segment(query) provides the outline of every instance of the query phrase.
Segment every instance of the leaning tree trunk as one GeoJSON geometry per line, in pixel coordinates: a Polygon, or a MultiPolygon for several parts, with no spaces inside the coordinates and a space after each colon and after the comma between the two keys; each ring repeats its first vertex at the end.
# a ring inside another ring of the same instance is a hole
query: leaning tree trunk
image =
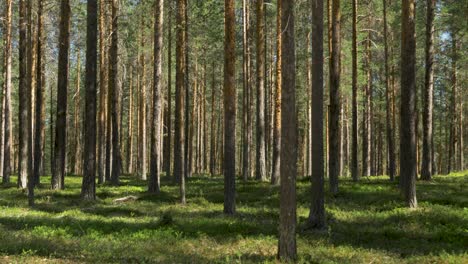
{"type": "Polygon", "coordinates": [[[416,164],[416,127],[415,125],[416,119],[415,107],[416,101],[415,63],[416,59],[415,20],[415,0],[402,0],[402,30],[401,53],[401,99],[400,152],[401,177],[403,181],[402,187],[406,203],[408,207],[413,208],[417,207],[416,190],[416,185],[415,185],[417,169],[416,164]]]}
{"type": "Polygon", "coordinates": [[[56,128],[54,159],[55,160],[54,169],[52,175],[52,189],[64,189],[66,147],[67,107],[67,95],[69,70],[68,63],[69,59],[70,37],[70,21],[71,9],[69,0],[61,0],[61,20],[60,24],[59,47],[58,77],[57,100],[57,107],[56,128]]]}
{"type": "Polygon", "coordinates": [[[161,120],[159,120],[162,110],[162,79],[161,81],[162,73],[162,57],[163,35],[163,20],[164,16],[163,14],[164,0],[158,0],[155,4],[156,13],[155,11],[154,38],[154,63],[153,86],[153,98],[151,128],[151,146],[150,165],[150,176],[148,184],[148,191],[151,193],[160,193],[160,178],[161,168],[159,160],[160,160],[161,147],[160,143],[161,131],[161,120]]]}
{"type": "Polygon", "coordinates": [[[278,256],[281,260],[292,261],[297,258],[296,235],[296,185],[298,146],[297,133],[296,96],[295,92],[296,88],[295,83],[296,74],[294,28],[294,0],[280,0],[279,5],[281,5],[281,24],[280,31],[283,35],[280,42],[283,42],[281,46],[282,59],[281,62],[281,82],[282,86],[281,91],[281,155],[281,165],[280,210],[279,237],[278,256]]]}

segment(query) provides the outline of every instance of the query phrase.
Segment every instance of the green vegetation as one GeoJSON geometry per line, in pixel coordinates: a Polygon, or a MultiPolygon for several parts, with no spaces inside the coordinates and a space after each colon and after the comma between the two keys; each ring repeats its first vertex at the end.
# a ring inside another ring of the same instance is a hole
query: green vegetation
{"type": "MultiPolygon", "coordinates": [[[[277,249],[278,197],[279,189],[267,183],[250,182],[238,184],[238,213],[232,217],[222,215],[223,203],[222,178],[192,177],[187,184],[187,206],[178,204],[178,187],[170,185],[170,179],[163,179],[161,196],[146,195],[146,183],[124,176],[121,187],[102,186],[97,190],[98,202],[86,203],[80,201],[79,193],[81,177],[68,177],[66,181],[67,189],[63,191],[51,191],[46,183],[36,191],[37,205],[32,209],[28,208],[26,194],[12,186],[0,186],[0,262],[75,263],[152,263],[156,262],[195,263],[229,263],[274,262],[277,249]],[[114,199],[131,195],[137,196],[138,200],[115,204],[114,199]]],[[[299,262],[306,263],[466,263],[468,259],[468,171],[439,177],[430,182],[417,182],[417,188],[420,205],[419,209],[407,209],[400,198],[397,184],[388,182],[386,177],[363,178],[359,184],[347,179],[342,179],[341,191],[337,197],[325,196],[329,228],[322,232],[301,230],[298,235],[299,262]]],[[[298,215],[300,224],[304,222],[308,214],[310,184],[307,178],[298,182],[298,215]]],[[[41,182],[47,183],[51,179],[44,177],[41,182]]]]}

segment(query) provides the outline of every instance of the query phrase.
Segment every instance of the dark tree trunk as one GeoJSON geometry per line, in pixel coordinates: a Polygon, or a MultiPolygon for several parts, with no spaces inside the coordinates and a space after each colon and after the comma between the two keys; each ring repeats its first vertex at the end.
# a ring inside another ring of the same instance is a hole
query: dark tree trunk
{"type": "Polygon", "coordinates": [[[3,104],[4,108],[3,113],[4,118],[3,125],[3,142],[4,140],[3,149],[3,176],[2,183],[10,183],[11,167],[11,147],[12,143],[11,134],[11,126],[12,122],[10,113],[12,108],[11,107],[11,93],[12,85],[11,81],[12,73],[12,0],[6,0],[5,12],[4,23],[5,23],[4,34],[4,62],[3,75],[4,79],[3,94],[3,104]]]}
{"type": "Polygon", "coordinates": [[[235,46],[235,0],[225,0],[225,30],[224,51],[225,55],[224,70],[224,119],[225,125],[224,142],[225,142],[224,149],[224,213],[231,215],[236,212],[235,199],[236,194],[235,187],[235,181],[236,173],[235,169],[236,151],[236,108],[235,65],[236,61],[235,46]]]}
{"type": "Polygon", "coordinates": [[[281,9],[281,26],[280,31],[282,35],[280,42],[283,42],[281,46],[282,59],[281,62],[281,82],[282,86],[281,91],[281,157],[281,161],[280,213],[278,255],[281,260],[291,261],[297,259],[296,236],[296,185],[298,145],[297,134],[297,124],[295,91],[296,89],[295,82],[296,74],[294,28],[294,0],[280,0],[281,9]]]}
{"type": "Polygon", "coordinates": [[[96,170],[96,114],[97,106],[96,102],[97,92],[97,34],[98,36],[97,19],[98,16],[97,11],[97,0],[88,0],[87,5],[87,27],[86,50],[86,69],[85,112],[84,143],[84,154],[83,152],[84,163],[83,167],[84,171],[81,195],[84,200],[95,200],[96,198],[95,186],[96,170]]]}
{"type": "Polygon", "coordinates": [[[185,41],[186,37],[184,31],[186,22],[185,18],[186,0],[177,0],[177,12],[176,21],[177,25],[176,30],[177,39],[176,44],[176,92],[175,129],[174,152],[174,180],[180,183],[181,204],[185,204],[185,175],[184,171],[185,167],[185,143],[184,122],[185,124],[184,116],[185,86],[184,86],[186,70],[185,65],[185,55],[186,51],[185,46],[185,41]]]}
{"type": "Polygon", "coordinates": [[[70,41],[70,21],[71,9],[69,0],[61,0],[61,20],[60,24],[59,49],[58,76],[57,101],[57,107],[55,146],[54,156],[55,162],[54,169],[52,175],[52,189],[64,189],[66,147],[67,107],[67,94],[68,86],[69,66],[68,68],[70,41]]]}
{"type": "Polygon", "coordinates": [[[395,164],[394,143],[392,121],[392,93],[390,85],[389,59],[388,48],[388,43],[387,38],[388,34],[387,17],[387,1],[383,0],[384,31],[385,67],[385,71],[386,103],[386,132],[387,136],[388,156],[388,171],[391,182],[394,180],[395,172],[395,164]]]}
{"type": "Polygon", "coordinates": [[[425,78],[423,124],[423,147],[422,158],[421,179],[430,181],[433,173],[432,169],[434,160],[433,159],[433,119],[433,85],[434,74],[433,70],[434,62],[434,44],[433,46],[434,39],[433,35],[434,29],[434,16],[436,0],[427,0],[426,38],[425,57],[426,61],[425,72],[425,78]]]}
{"type": "Polygon", "coordinates": [[[163,14],[164,0],[158,0],[155,4],[155,9],[154,42],[154,63],[153,86],[153,100],[152,113],[153,111],[151,129],[151,139],[150,176],[148,184],[148,191],[151,193],[160,193],[160,179],[161,167],[159,162],[160,160],[161,147],[160,143],[161,131],[161,120],[159,120],[162,110],[162,57],[163,35],[163,20],[164,16],[163,14]]]}
{"type": "Polygon", "coordinates": [[[31,90],[28,86],[27,73],[27,16],[26,18],[27,8],[25,1],[21,0],[19,6],[19,14],[20,18],[19,23],[19,143],[18,182],[18,186],[24,189],[28,187],[28,177],[30,176],[31,154],[30,126],[31,122],[31,106],[30,108],[31,90]]]}
{"type": "Polygon", "coordinates": [[[119,181],[121,166],[121,157],[119,139],[119,115],[118,111],[119,101],[119,87],[118,80],[119,76],[118,67],[118,10],[119,12],[118,0],[112,0],[112,32],[109,62],[110,66],[109,77],[109,96],[111,100],[112,137],[112,157],[111,180],[112,185],[118,185],[119,181]]]}
{"type": "Polygon", "coordinates": [[[35,106],[34,143],[34,159],[33,174],[34,184],[38,184],[39,182],[42,157],[43,150],[42,141],[44,135],[43,108],[44,95],[43,88],[43,76],[42,72],[43,66],[42,57],[44,36],[43,25],[43,1],[39,1],[38,14],[38,21],[37,28],[38,32],[37,47],[37,53],[36,76],[36,94],[35,98],[36,100],[35,106]]]}
{"type": "MultiPolygon", "coordinates": [[[[323,92],[323,11],[323,0],[312,0],[312,76],[312,136],[319,139],[323,139],[323,101],[324,97],[323,92]]],[[[308,222],[308,226],[312,228],[321,229],[325,228],[326,224],[324,201],[324,152],[322,140],[313,140],[311,145],[312,149],[312,172],[311,179],[312,183],[311,200],[311,204],[308,222]]]]}
{"type": "Polygon", "coordinates": [[[341,30],[340,20],[341,22],[340,0],[332,0],[332,46],[331,53],[330,76],[330,105],[329,128],[330,135],[329,144],[329,170],[330,192],[335,195],[338,193],[338,180],[340,165],[340,135],[339,131],[340,103],[340,85],[341,63],[341,38],[340,34],[341,30]]]}
{"type": "Polygon", "coordinates": [[[416,55],[415,25],[415,0],[402,0],[402,30],[401,53],[401,104],[400,147],[400,159],[402,187],[406,203],[408,207],[413,208],[417,207],[416,190],[416,185],[415,185],[417,169],[416,164],[416,133],[415,129],[416,115],[415,111],[416,99],[415,66],[416,55]]]}

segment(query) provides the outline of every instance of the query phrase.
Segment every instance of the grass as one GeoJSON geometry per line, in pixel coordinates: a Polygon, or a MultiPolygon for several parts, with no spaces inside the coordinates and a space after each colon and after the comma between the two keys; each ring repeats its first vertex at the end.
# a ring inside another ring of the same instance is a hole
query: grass
{"type": "MultiPolygon", "coordinates": [[[[162,179],[162,192],[158,197],[146,194],[146,183],[130,177],[123,177],[121,187],[100,186],[97,191],[98,201],[94,203],[83,203],[79,196],[81,178],[69,176],[66,180],[66,191],[53,191],[48,189],[49,177],[42,178],[43,185],[37,191],[37,206],[32,209],[28,208],[26,194],[12,186],[0,186],[0,263],[249,263],[275,263],[277,236],[279,188],[265,183],[237,181],[237,215],[230,217],[223,215],[223,189],[222,178],[194,177],[187,182],[187,206],[178,205],[178,187],[171,184],[169,179],[162,179]],[[112,200],[134,194],[139,200],[115,205],[112,200]]],[[[417,182],[419,208],[415,210],[406,209],[401,199],[396,183],[391,183],[384,177],[363,178],[358,184],[347,179],[341,179],[340,192],[336,197],[326,196],[326,206],[328,221],[328,231],[300,231],[298,235],[299,263],[468,263],[468,171],[460,173],[435,177],[432,182],[417,182]]],[[[299,230],[307,217],[311,185],[307,179],[298,180],[298,212],[299,230]]]]}

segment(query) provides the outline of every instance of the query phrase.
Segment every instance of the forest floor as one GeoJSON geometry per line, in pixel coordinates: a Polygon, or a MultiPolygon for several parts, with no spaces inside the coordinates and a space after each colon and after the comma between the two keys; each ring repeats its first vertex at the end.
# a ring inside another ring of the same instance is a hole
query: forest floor
{"type": "MultiPolygon", "coordinates": [[[[53,191],[48,189],[49,176],[42,178],[43,185],[36,192],[37,206],[29,210],[25,193],[12,186],[0,186],[0,263],[239,263],[276,262],[279,188],[265,183],[237,181],[237,214],[231,217],[223,215],[223,187],[222,178],[194,177],[187,182],[187,205],[183,206],[178,203],[178,188],[168,179],[162,179],[162,193],[157,196],[147,195],[145,182],[124,176],[120,187],[100,186],[97,191],[98,201],[94,203],[80,202],[80,191],[81,177],[66,177],[66,191],[53,191]],[[115,199],[130,195],[138,197],[136,201],[114,203],[115,199]]],[[[298,181],[298,254],[300,263],[468,263],[468,171],[437,177],[431,182],[417,182],[419,208],[415,210],[406,209],[399,194],[397,184],[389,182],[386,177],[362,178],[359,184],[345,178],[341,179],[339,196],[331,197],[327,192],[326,203],[328,231],[306,231],[301,229],[308,215],[310,184],[307,178],[298,181]]]]}

